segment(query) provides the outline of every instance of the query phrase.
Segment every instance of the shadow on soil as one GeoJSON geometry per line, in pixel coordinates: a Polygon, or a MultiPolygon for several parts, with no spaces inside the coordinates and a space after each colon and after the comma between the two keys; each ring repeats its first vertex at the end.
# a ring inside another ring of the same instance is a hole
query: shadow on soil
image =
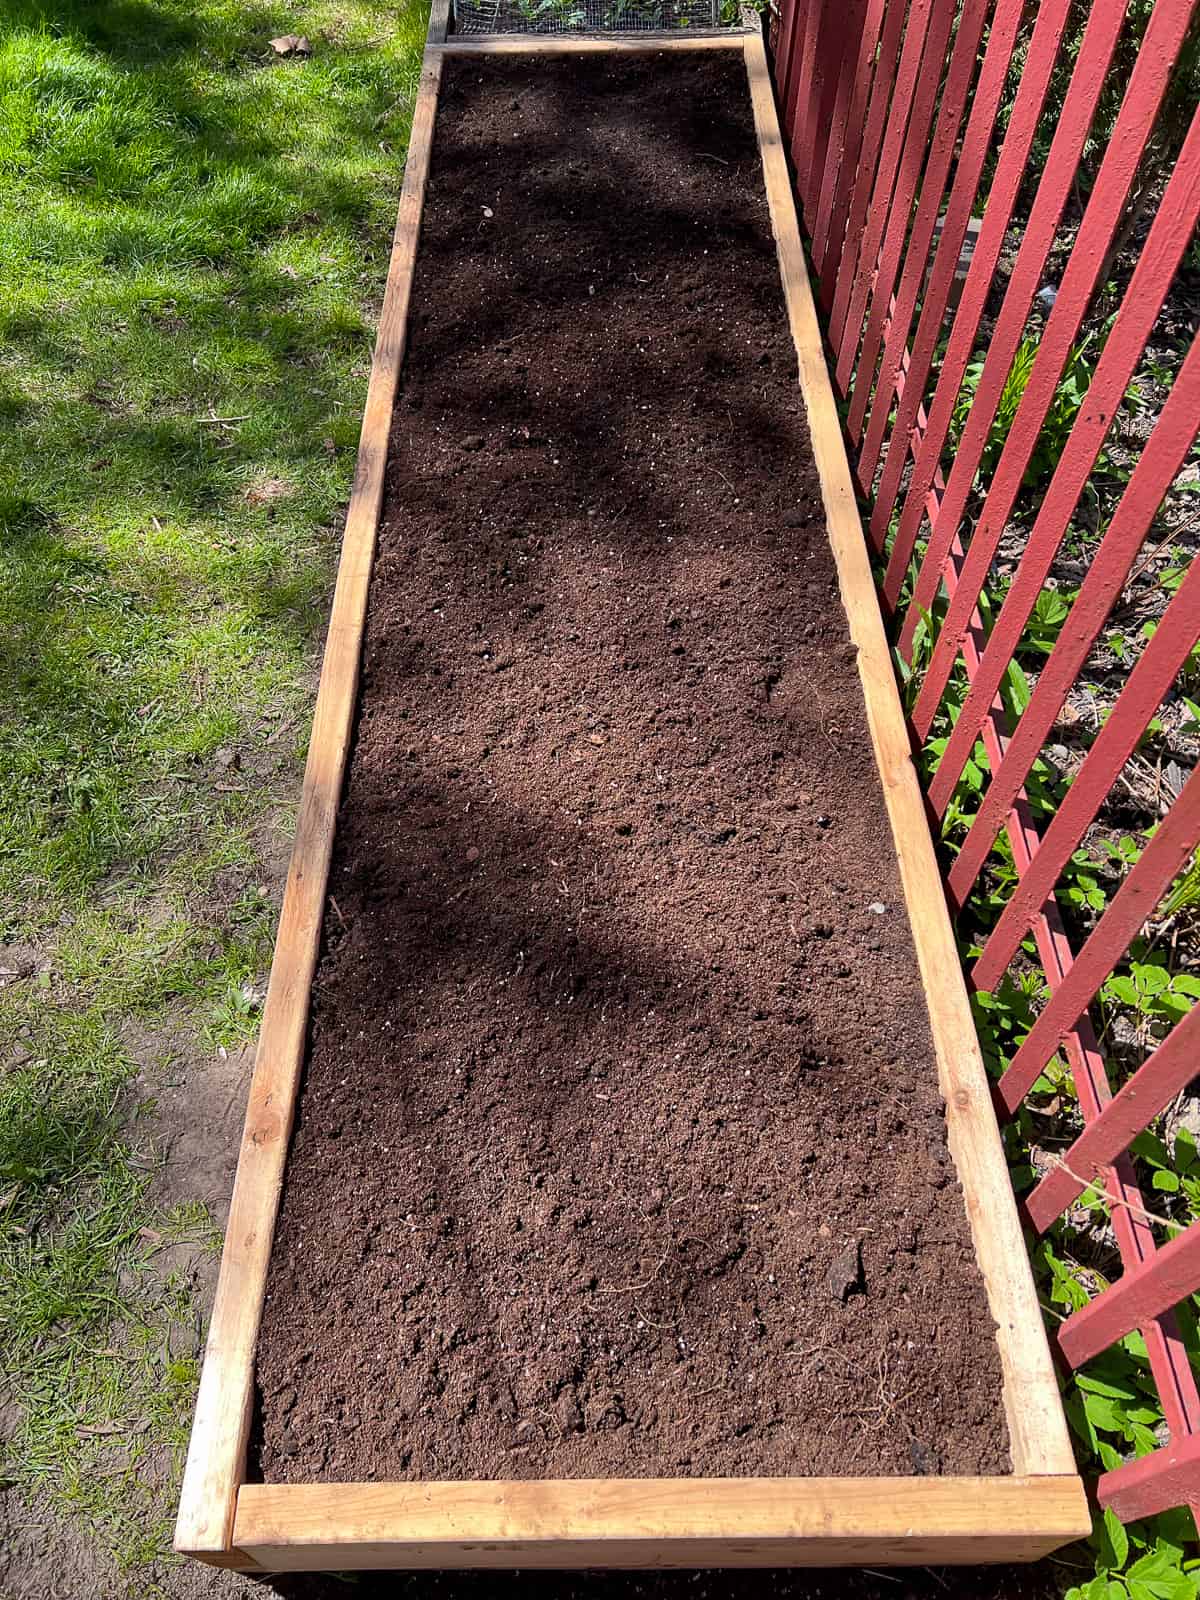
{"type": "Polygon", "coordinates": [[[689,1571],[635,1574],[442,1572],[278,1577],[264,1581],[259,1587],[286,1600],[510,1600],[684,1600],[852,1600],[1020,1600],[1057,1600],[1074,1574],[1054,1563],[1044,1562],[1029,1567],[865,1570],[773,1570],[738,1572],[689,1571]]]}
{"type": "MultiPolygon", "coordinates": [[[[376,1600],[479,1600],[520,1594],[522,1600],[749,1600],[767,1597],[777,1600],[931,1600],[947,1595],[993,1600],[1047,1600],[1060,1594],[1078,1570],[1048,1562],[1031,1567],[870,1572],[865,1571],[631,1574],[448,1573],[278,1577],[264,1580],[263,1589],[286,1600],[346,1600],[347,1595],[376,1600]]],[[[469,900],[450,917],[445,907],[430,907],[426,953],[430,961],[463,944],[459,920],[469,923],[489,908],[469,900]]],[[[646,509],[646,483],[635,470],[624,483],[607,481],[600,475],[581,486],[581,497],[607,506],[618,541],[621,501],[637,500],[646,509]]],[[[593,394],[562,424],[577,455],[586,459],[584,435],[593,417],[603,414],[605,395],[593,394]]],[[[493,936],[497,959],[506,958],[520,940],[521,928],[514,924],[493,936]]],[[[588,294],[586,284],[559,281],[542,294],[557,295],[565,305],[588,294]]],[[[516,829],[504,845],[516,858],[534,859],[539,841],[518,836],[516,829]]],[[[557,948],[544,952],[543,966],[567,971],[578,952],[557,948]]],[[[629,969],[628,955],[598,949],[593,953],[598,964],[629,969]]],[[[411,859],[389,863],[388,877],[419,876],[411,859]]],[[[650,499],[650,515],[660,515],[665,530],[673,525],[672,508],[650,499]]],[[[509,330],[494,316],[488,324],[488,336],[502,339],[509,330]]],[[[392,846],[401,856],[411,849],[412,833],[392,846]]],[[[715,413],[702,421],[719,434],[723,420],[715,413]]],[[[453,847],[462,858],[471,840],[466,836],[453,847]]],[[[461,349],[449,348],[439,353],[448,359],[462,357],[461,349]]],[[[556,849],[542,838],[541,853],[553,855],[556,849]]],[[[414,986],[421,978],[421,967],[408,974],[414,986]]],[[[497,409],[513,421],[513,407],[497,409]]],[[[741,447],[753,447],[743,434],[741,447]]]]}

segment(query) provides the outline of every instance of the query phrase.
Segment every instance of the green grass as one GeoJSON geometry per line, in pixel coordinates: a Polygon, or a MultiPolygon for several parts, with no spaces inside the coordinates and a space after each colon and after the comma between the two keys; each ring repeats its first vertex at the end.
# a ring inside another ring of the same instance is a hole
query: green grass
{"type": "Polygon", "coordinates": [[[315,663],[350,476],[424,30],[423,8],[337,0],[259,5],[225,0],[116,0],[51,5],[9,0],[0,17],[0,988],[0,1367],[6,1479],[78,1510],[125,1568],[159,1562],[196,1371],[172,1332],[195,1318],[188,1283],[160,1266],[175,1239],[212,1248],[212,1222],[193,1204],[166,1210],[156,1199],[155,1065],[136,1059],[131,1039],[189,1037],[203,1054],[252,1038],[276,910],[263,863],[297,790],[315,663]],[[283,32],[309,35],[311,60],[277,60],[268,41],[283,32]]]}

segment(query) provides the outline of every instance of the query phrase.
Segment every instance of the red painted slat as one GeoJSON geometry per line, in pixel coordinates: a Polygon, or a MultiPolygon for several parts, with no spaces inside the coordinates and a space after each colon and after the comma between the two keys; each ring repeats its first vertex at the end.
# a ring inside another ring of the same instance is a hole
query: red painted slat
{"type": "MultiPolygon", "coordinates": [[[[831,223],[838,197],[844,191],[847,195],[854,179],[862,135],[867,89],[869,85],[874,47],[882,21],[884,0],[852,0],[848,14],[848,27],[835,100],[826,163],[822,174],[815,218],[806,218],[812,234],[812,256],[818,279],[823,281],[831,242],[831,223]]],[[[835,260],[842,241],[836,237],[832,242],[835,260]]]]}
{"type": "MultiPolygon", "coordinates": [[[[1200,1394],[1174,1312],[1169,1311],[1142,1327],[1149,1364],[1172,1438],[1200,1431],[1200,1394]]],[[[1154,1250],[1153,1231],[1143,1215],[1144,1205],[1129,1156],[1121,1155],[1100,1174],[1105,1189],[1115,1200],[1110,1216],[1121,1262],[1137,1266],[1149,1260],[1154,1250]]],[[[1103,1059],[1098,1049],[1090,1018],[1085,1011],[1065,1036],[1062,1044],[1086,1124],[1098,1117],[1112,1097],[1103,1059]]],[[[1074,961],[1057,903],[1049,896],[1032,924],[1038,957],[1052,993],[1062,986],[1074,961]]],[[[1039,838],[1022,788],[1009,812],[1006,827],[1019,879],[1029,872],[1039,838]]],[[[993,771],[1000,769],[1006,742],[1003,708],[997,698],[982,731],[988,761],[993,771]]],[[[977,611],[963,651],[969,677],[978,672],[983,631],[977,611]]],[[[956,569],[963,559],[962,545],[956,536],[947,577],[948,590],[953,596],[956,569]]],[[[931,514],[936,517],[936,496],[943,486],[937,472],[931,514]]],[[[918,430],[924,423],[923,409],[917,408],[918,430]]]]}
{"type": "MultiPolygon", "coordinates": [[[[823,310],[828,316],[843,261],[854,242],[847,227],[862,165],[874,162],[877,147],[866,138],[876,100],[881,101],[880,127],[896,59],[888,51],[898,40],[904,9],[893,0],[868,0],[866,18],[855,67],[853,94],[848,116],[846,147],[831,201],[830,214],[824,226],[824,238],[814,242],[820,246],[820,297],[823,310]],[[877,54],[879,62],[891,62],[884,73],[875,81],[877,54]],[[884,30],[885,11],[891,26],[884,30]]],[[[861,230],[861,218],[856,225],[861,230]]]]}
{"type": "Polygon", "coordinates": [[[1123,1277],[1070,1317],[1059,1331],[1058,1346],[1071,1365],[1076,1367],[1095,1356],[1134,1329],[1184,1299],[1200,1280],[1200,1222],[1196,1222],[1156,1251],[1149,1263],[1125,1272],[1123,1277]]]}
{"type": "MultiPolygon", "coordinates": [[[[860,481],[873,481],[889,418],[892,396],[899,398],[893,438],[907,438],[916,423],[916,406],[923,393],[944,318],[986,156],[990,151],[995,120],[1023,11],[1023,0],[1000,0],[990,26],[983,66],[973,95],[971,109],[910,357],[906,343],[922,282],[920,273],[906,271],[887,333],[880,377],[858,463],[860,481]],[[906,361],[913,388],[907,401],[898,393],[901,363],[906,361]]],[[[903,449],[893,458],[899,463],[889,484],[886,472],[870,519],[870,536],[875,552],[881,552],[904,457],[903,449]]],[[[915,237],[909,259],[918,259],[915,237]]],[[[933,183],[939,190],[945,179],[933,183]]]]}
{"type": "Polygon", "coordinates": [[[794,96],[796,137],[791,145],[797,189],[807,205],[807,182],[815,123],[815,97],[814,90],[829,0],[804,0],[804,23],[796,59],[795,78],[791,91],[794,96]]]}
{"type": "Polygon", "coordinates": [[[789,110],[788,125],[794,129],[791,152],[796,174],[797,189],[806,211],[810,204],[808,179],[814,135],[815,109],[814,85],[817,57],[826,7],[837,0],[804,0],[804,26],[799,35],[799,59],[789,91],[789,110]]]}
{"type": "Polygon", "coordinates": [[[1109,1507],[1122,1522],[1129,1523],[1153,1516],[1191,1499],[1195,1513],[1200,1479],[1200,1437],[1190,1437],[1169,1445],[1106,1473],[1100,1478],[1097,1492],[1101,1504],[1109,1507]]]}
{"type": "MultiPolygon", "coordinates": [[[[995,326],[987,346],[983,369],[956,451],[937,525],[933,528],[916,580],[912,602],[900,640],[901,652],[908,656],[920,608],[931,609],[953,533],[957,531],[1014,357],[1023,337],[1033,297],[1045,274],[1045,265],[1073,184],[1106,73],[1114,53],[1124,9],[1123,0],[1111,5],[1097,0],[1088,18],[1085,35],[1042,175],[995,326]]],[[[1187,0],[1163,0],[1164,4],[1177,6],[1187,0]]]]}
{"type": "Polygon", "coordinates": [[[822,33],[816,57],[813,139],[808,169],[806,175],[807,215],[815,214],[824,173],[831,154],[837,155],[831,144],[831,131],[844,56],[858,41],[850,38],[850,12],[857,0],[828,0],[822,33]]]}
{"type": "MultiPolygon", "coordinates": [[[[1200,430],[1200,338],[1191,347],[1149,441],[1142,454],[1009,745],[1004,768],[995,772],[949,876],[949,889],[957,904],[962,904],[989,851],[1007,800],[1025,777],[1127,579],[1153,519],[1200,430]]],[[[967,698],[978,701],[989,682],[996,687],[1012,653],[1014,639],[1006,621],[1010,603],[1020,616],[1026,599],[1023,573],[1020,567],[967,698]]],[[[1154,707],[1127,702],[1122,713],[1137,722],[1140,734],[1154,707]]],[[[944,792],[939,785],[935,805],[944,804],[944,792]]],[[[1030,560],[1030,571],[1036,574],[1037,551],[1030,560]]],[[[966,704],[954,732],[966,714],[966,704]]],[[[954,733],[945,753],[950,754],[954,733]]]]}
{"type": "MultiPolygon", "coordinates": [[[[848,434],[859,444],[873,390],[872,382],[886,318],[895,323],[898,307],[890,302],[903,264],[900,293],[913,304],[926,273],[932,239],[974,72],[989,0],[965,0],[936,117],[932,123],[945,45],[937,16],[932,27],[900,163],[895,199],[881,248],[879,269],[870,288],[870,307],[847,425],[848,434]],[[909,238],[909,218],[919,181],[920,197],[909,238]]],[[[868,495],[872,483],[859,462],[860,486],[868,495]]],[[[947,35],[951,12],[946,8],[947,35]]]]}
{"type": "Polygon", "coordinates": [[[791,8],[793,23],[783,66],[782,81],[783,126],[787,134],[789,151],[793,151],[801,136],[799,78],[807,41],[812,38],[815,50],[816,0],[795,0],[791,8]]]}
{"type": "MultiPolygon", "coordinates": [[[[1168,1310],[1142,1325],[1151,1373],[1163,1407],[1164,1418],[1174,1438],[1200,1431],[1200,1394],[1174,1311],[1168,1310]]],[[[1123,1266],[1136,1268],[1150,1260],[1155,1250],[1152,1228],[1143,1214],[1145,1207],[1129,1155],[1121,1155],[1097,1174],[1106,1192],[1112,1197],[1111,1222],[1123,1266]]],[[[1086,1122],[1095,1119],[1112,1098],[1089,1018],[1084,1014],[1075,1033],[1069,1033],[1063,1045],[1086,1122]]],[[[1051,912],[1062,928],[1057,906],[1051,912]]]]}
{"type": "MultiPolygon", "coordinates": [[[[1169,1311],[1142,1326],[1152,1376],[1163,1405],[1164,1416],[1173,1438],[1200,1431],[1200,1395],[1174,1312],[1169,1311]]],[[[1117,1202],[1111,1206],[1111,1223],[1123,1265],[1137,1266],[1149,1260],[1155,1249],[1152,1229],[1143,1214],[1145,1206],[1129,1155],[1122,1155],[1098,1174],[1105,1189],[1117,1202]]],[[[1086,1011],[1062,1042],[1085,1122],[1096,1120],[1113,1097],[1089,1016],[1086,1011]]],[[[1058,906],[1051,899],[1033,925],[1037,952],[1052,993],[1062,986],[1074,963],[1058,906]]],[[[1009,833],[1018,873],[1028,869],[1031,845],[1036,846],[1036,834],[1026,808],[1021,814],[1019,831],[1010,826],[1009,833]]]]}
{"type": "Polygon", "coordinates": [[[875,179],[892,96],[892,89],[900,56],[900,40],[905,18],[906,0],[890,0],[884,12],[884,23],[868,101],[868,112],[843,243],[833,284],[833,296],[827,333],[831,344],[836,345],[845,314],[857,259],[861,253],[868,208],[875,179]]]}
{"type": "Polygon", "coordinates": [[[803,0],[785,1],[781,8],[778,29],[773,40],[773,59],[775,82],[779,103],[786,108],[790,74],[792,67],[792,48],[798,23],[798,14],[803,0]]]}
{"type": "MultiPolygon", "coordinates": [[[[939,85],[954,12],[950,5],[931,6],[931,0],[913,0],[889,118],[868,214],[868,223],[841,330],[834,319],[829,333],[836,352],[836,378],[841,391],[847,391],[853,372],[868,296],[879,283],[881,248],[886,228],[892,232],[897,256],[908,230],[913,195],[920,168],[934,96],[939,85]],[[906,155],[911,169],[906,176],[901,160],[906,155]]],[[[873,372],[859,373],[859,378],[869,396],[873,372]]],[[[885,308],[891,286],[881,291],[885,308]]]]}
{"type": "Polygon", "coordinates": [[[1067,1150],[1059,1165],[1044,1176],[1028,1198],[1027,1211],[1032,1224],[1042,1232],[1095,1180],[1104,1183],[1098,1170],[1112,1163],[1188,1083],[1200,1073],[1200,1006],[1186,1015],[1067,1150]]]}
{"type": "MultiPolygon", "coordinates": [[[[1160,0],[1151,17],[1146,38],[1038,350],[1035,362],[974,530],[954,601],[943,621],[912,720],[919,740],[926,739],[960,648],[962,632],[994,558],[1066,364],[1078,337],[1163,97],[1170,70],[1183,43],[1197,0],[1160,0]]],[[[1056,550],[1145,347],[1200,214],[1200,115],[1198,111],[1121,307],[1120,315],[1105,345],[1088,394],[1039,515],[1044,537],[1057,529],[1056,550]]],[[[936,787],[947,799],[957,780],[951,757],[936,787]]],[[[934,573],[915,599],[925,605],[936,586],[934,573]]],[[[958,745],[969,753],[972,736],[965,727],[958,745]]],[[[1021,581],[1028,584],[1028,550],[1021,563],[1021,581]]],[[[934,806],[944,805],[931,790],[934,806]]],[[[1014,625],[1019,635],[1025,619],[1014,625]]]]}
{"type": "Polygon", "coordinates": [[[1014,1111],[1054,1053],[1065,1033],[1077,1020],[1158,904],[1172,881],[1183,869],[1200,839],[1200,768],[1194,770],[1172,807],[1087,940],[1061,987],[1049,1000],[1001,1078],[998,1090],[1007,1109],[1014,1111]]]}
{"type": "MultiPolygon", "coordinates": [[[[1142,735],[1148,721],[1163,700],[1200,635],[1200,562],[1193,563],[1135,666],[1112,711],[1049,826],[1027,872],[1019,880],[970,975],[976,989],[992,991],[1009,964],[1031,922],[1108,795],[1142,735]]],[[[986,821],[981,839],[988,835],[986,821]]]]}
{"type": "MultiPolygon", "coordinates": [[[[970,490],[1002,390],[1069,193],[1119,31],[1124,10],[1123,0],[1095,0],[1043,173],[985,359],[985,365],[956,454],[936,528],[932,530],[918,580],[918,603],[928,608],[970,490]]],[[[999,172],[993,182],[978,242],[930,410],[930,420],[906,498],[883,589],[889,605],[895,605],[922,521],[924,496],[945,441],[1000,250],[1009,225],[1033,130],[1022,125],[1022,137],[1013,152],[1021,154],[1021,170],[999,172]]],[[[1040,82],[1043,94],[1053,62],[1040,63],[1029,53],[1020,84],[1040,82]]],[[[901,653],[908,657],[919,612],[911,604],[900,642],[901,653]]],[[[999,166],[1003,167],[1017,123],[1015,108],[999,166]]]]}
{"type": "MultiPolygon", "coordinates": [[[[1174,1314],[1169,1312],[1143,1327],[1150,1367],[1173,1437],[1200,1429],[1200,1397],[1174,1314]]],[[[1111,1220],[1122,1263],[1137,1265],[1149,1260],[1154,1250],[1153,1232],[1143,1216],[1143,1201],[1130,1158],[1123,1154],[1099,1173],[1106,1192],[1115,1197],[1111,1220]]],[[[1113,1096],[1089,1015],[1085,1010],[1061,1042],[1086,1124],[1098,1117],[1113,1096]]],[[[1048,897],[1032,924],[1037,954],[1052,994],[1062,987],[1074,963],[1058,904],[1048,897]]],[[[1027,874],[1040,842],[1023,789],[1009,814],[1005,825],[1019,878],[1027,874]]],[[[1002,709],[999,702],[983,728],[983,737],[989,764],[999,768],[1005,746],[1002,709]]],[[[969,674],[978,669],[979,657],[975,636],[968,636],[964,653],[969,674]]],[[[955,563],[963,558],[957,538],[952,553],[955,563]]],[[[953,590],[953,563],[948,581],[953,590]]]]}
{"type": "MultiPolygon", "coordinates": [[[[963,146],[956,160],[942,237],[926,284],[923,271],[929,240],[897,253],[904,266],[893,266],[892,250],[899,226],[898,213],[912,210],[903,195],[910,153],[921,148],[910,123],[900,160],[893,215],[883,226],[877,251],[864,236],[872,191],[884,180],[881,145],[892,122],[890,101],[903,28],[903,0],[849,0],[866,8],[860,46],[837,55],[840,20],[827,7],[816,21],[814,81],[818,86],[818,145],[811,147],[806,210],[816,211],[813,243],[822,303],[828,310],[836,292],[847,296],[846,281],[861,269],[878,277],[871,283],[867,339],[874,345],[883,337],[883,358],[876,393],[855,404],[856,421],[866,426],[857,468],[861,484],[870,484],[887,431],[893,393],[898,402],[870,535],[877,549],[882,546],[910,452],[920,468],[923,447],[932,469],[919,495],[912,484],[903,514],[912,516],[914,494],[918,500],[917,531],[925,514],[936,527],[944,487],[936,462],[945,430],[930,450],[922,443],[927,424],[921,399],[937,350],[959,248],[973,204],[996,110],[984,97],[994,88],[997,100],[1012,44],[1004,35],[1006,18],[1015,31],[1018,0],[999,0],[963,146]],[[911,366],[914,375],[906,385],[909,352],[905,346],[918,303],[921,307],[911,366]],[[831,102],[827,88],[837,59],[837,93],[831,102]],[[828,149],[818,147],[826,119],[830,129],[828,149]],[[894,304],[891,293],[897,270],[901,277],[894,304]],[[872,85],[878,37],[878,82],[872,85]],[[886,319],[879,323],[879,311],[889,306],[886,319]],[[854,143],[864,131],[861,153],[854,143]],[[987,79],[992,60],[1000,64],[987,79]]],[[[1087,1130],[1102,1117],[1113,1098],[1086,1006],[1099,978],[1088,987],[1077,968],[1097,958],[1091,942],[1074,962],[1050,882],[1030,925],[1053,999],[1048,1004],[1078,1010],[1062,1041],[1087,1130]]],[[[1173,1311],[1168,1308],[1143,1323],[1150,1366],[1173,1440],[1200,1432],[1200,1397],[1173,1311]]],[[[1154,1268],[1155,1243],[1129,1157],[1118,1153],[1099,1169],[1104,1189],[1113,1198],[1112,1224],[1121,1260],[1136,1274],[1154,1268]]],[[[1019,182],[1024,164],[1011,154],[1024,116],[1036,116],[1063,25],[1064,8],[1058,0],[1045,0],[1034,10],[1035,32],[1026,59],[1006,145],[1009,176],[1019,182]]],[[[1021,783],[1001,819],[1010,839],[1019,880],[1038,870],[1039,841],[1021,783]]],[[[1011,746],[998,697],[994,696],[981,729],[992,773],[1005,771],[1005,753],[1011,746]]],[[[958,610],[973,612],[963,652],[969,680],[977,677],[985,644],[983,628],[970,591],[970,574],[958,610]]],[[[990,220],[1002,240],[1012,213],[1011,204],[996,216],[1006,155],[1002,152],[985,213],[983,246],[990,220]]],[[[952,607],[965,558],[955,529],[945,579],[952,607]]],[[[917,201],[914,231],[922,227],[926,182],[940,191],[945,179],[934,184],[933,149],[917,201]]],[[[868,383],[876,352],[865,343],[858,368],[868,383]]],[[[1183,1499],[1187,1485],[1181,1477],[1164,1505],[1183,1499]]],[[[978,325],[978,316],[966,342],[965,366],[978,325]]],[[[981,308],[991,275],[990,267],[979,291],[981,308]]],[[[1109,1498],[1111,1473],[1101,1485],[1101,1500],[1109,1498]]],[[[969,277],[963,301],[968,312],[973,280],[969,277]]],[[[1176,647],[1168,634],[1159,654],[1176,647]]],[[[945,131],[938,122],[933,141],[945,131]]],[[[1149,893],[1144,875],[1140,890],[1149,893]]],[[[1057,836],[1047,836],[1058,850],[1057,836]]]]}

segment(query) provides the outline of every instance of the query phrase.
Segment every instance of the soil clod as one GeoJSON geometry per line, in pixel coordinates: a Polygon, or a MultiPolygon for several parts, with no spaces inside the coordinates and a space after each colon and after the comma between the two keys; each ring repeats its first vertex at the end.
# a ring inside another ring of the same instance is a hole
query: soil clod
{"type": "Polygon", "coordinates": [[[835,1258],[829,1270],[827,1281],[832,1295],[844,1303],[851,1294],[866,1292],[863,1277],[860,1241],[855,1240],[848,1244],[835,1258]]]}

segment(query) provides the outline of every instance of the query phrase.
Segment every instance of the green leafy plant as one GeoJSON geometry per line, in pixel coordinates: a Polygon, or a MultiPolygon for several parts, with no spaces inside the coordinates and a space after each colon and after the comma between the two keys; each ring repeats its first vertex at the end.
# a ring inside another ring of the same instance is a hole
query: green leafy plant
{"type": "Polygon", "coordinates": [[[568,30],[583,27],[587,21],[585,8],[575,0],[514,0],[514,8],[520,17],[536,29],[555,26],[568,30]]]}
{"type": "Polygon", "coordinates": [[[1159,961],[1130,961],[1128,973],[1117,973],[1107,979],[1101,991],[1102,1000],[1110,1005],[1114,1002],[1129,1008],[1140,1018],[1162,1020],[1173,1024],[1187,1013],[1200,997],[1200,979],[1179,973],[1173,974],[1159,961]]]}
{"type": "Polygon", "coordinates": [[[1048,588],[1039,592],[1021,643],[1022,648],[1048,655],[1056,643],[1064,623],[1069,615],[1074,594],[1048,588]]]}
{"type": "MultiPolygon", "coordinates": [[[[1097,335],[1105,330],[1092,330],[1072,350],[1045,417],[1021,483],[1028,489],[1041,489],[1054,472],[1090,386],[1098,354],[1097,335]]],[[[985,481],[993,474],[1018,412],[1037,360],[1040,344],[1038,336],[1026,335],[1019,344],[1004,382],[977,471],[985,481]]],[[[968,364],[952,417],[949,440],[956,449],[975,401],[985,366],[985,355],[968,364]]],[[[1106,456],[1101,452],[1100,465],[1106,464],[1106,456]]]]}

